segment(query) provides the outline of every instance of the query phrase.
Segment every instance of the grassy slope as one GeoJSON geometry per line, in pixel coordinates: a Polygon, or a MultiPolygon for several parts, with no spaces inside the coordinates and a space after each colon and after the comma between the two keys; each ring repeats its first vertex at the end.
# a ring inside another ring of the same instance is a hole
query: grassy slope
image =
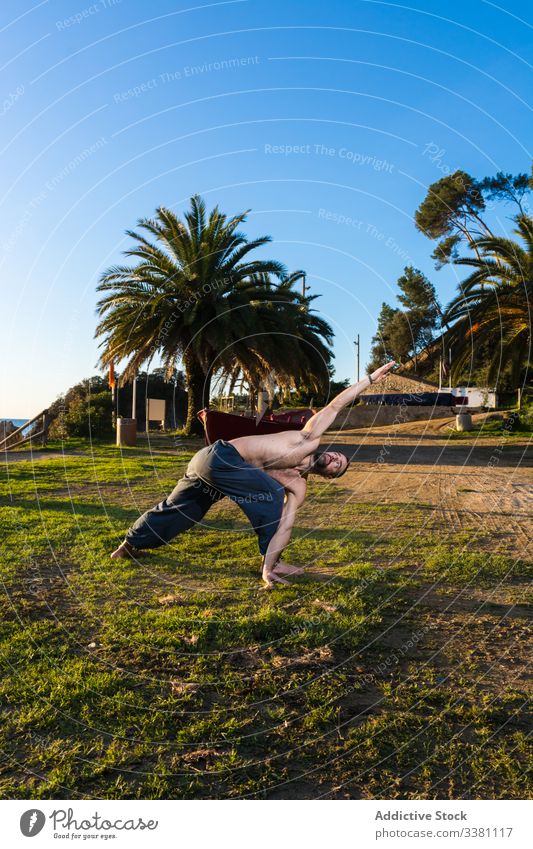
{"type": "Polygon", "coordinates": [[[502,555],[490,559],[484,552],[461,554],[462,539],[454,534],[454,548],[435,544],[443,535],[438,516],[424,504],[355,505],[341,485],[315,486],[299,520],[289,560],[313,565],[313,570],[291,587],[269,592],[261,590],[255,541],[237,507],[223,502],[210,513],[206,529],[191,531],[141,565],[110,560],[108,554],[132,519],[171,489],[192,452],[150,455],[146,450],[77,446],[80,456],[12,463],[0,479],[1,570],[5,593],[0,634],[1,798],[124,798],[253,797],[268,798],[361,797],[370,798],[523,797],[527,792],[525,694],[516,689],[509,665],[498,673],[497,662],[522,643],[523,618],[506,619],[479,600],[447,617],[447,598],[474,598],[471,591],[503,582],[509,603],[520,599],[529,568],[502,555]]]}

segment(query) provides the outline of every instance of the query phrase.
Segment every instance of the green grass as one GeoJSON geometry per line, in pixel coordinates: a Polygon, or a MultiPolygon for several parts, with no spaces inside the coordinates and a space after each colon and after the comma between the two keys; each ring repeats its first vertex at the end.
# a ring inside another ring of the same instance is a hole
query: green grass
{"type": "Polygon", "coordinates": [[[496,583],[517,581],[530,583],[533,579],[533,564],[528,562],[488,551],[470,551],[463,549],[458,550],[444,546],[439,546],[430,554],[425,563],[425,567],[429,575],[457,586],[472,584],[476,586],[491,586],[496,583]]]}
{"type": "Polygon", "coordinates": [[[503,420],[495,420],[489,419],[479,424],[474,423],[472,430],[468,431],[456,431],[454,428],[450,427],[447,433],[452,439],[465,439],[470,440],[482,437],[500,437],[505,440],[530,440],[533,436],[533,431],[529,420],[519,421],[514,421],[512,425],[507,423],[503,420]]]}
{"type": "Polygon", "coordinates": [[[470,534],[454,535],[453,545],[435,546],[442,535],[442,519],[426,504],[350,504],[342,487],[316,484],[298,520],[289,560],[312,565],[306,576],[270,593],[261,589],[256,543],[244,518],[231,503],[216,505],[204,528],[191,531],[141,564],[110,560],[108,555],[138,514],[172,489],[193,451],[151,455],[143,448],[118,450],[108,445],[89,446],[79,441],[76,456],[17,462],[5,467],[0,480],[0,567],[5,599],[0,626],[1,798],[314,798],[321,795],[337,798],[521,798],[527,793],[525,694],[510,682],[490,688],[473,652],[480,638],[467,630],[457,651],[436,626],[435,610],[412,601],[427,583],[438,587],[514,585],[529,576],[528,565],[465,550],[470,534]]]}

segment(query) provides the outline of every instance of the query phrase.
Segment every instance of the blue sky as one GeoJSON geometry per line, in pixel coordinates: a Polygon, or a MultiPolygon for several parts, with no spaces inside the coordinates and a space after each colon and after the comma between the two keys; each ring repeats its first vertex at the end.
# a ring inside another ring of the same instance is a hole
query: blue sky
{"type": "MultiPolygon", "coordinates": [[[[52,0],[5,4],[1,14],[2,76],[1,133],[2,169],[0,259],[2,266],[2,387],[0,417],[30,417],[72,384],[96,372],[98,349],[94,339],[96,287],[100,272],[118,260],[128,241],[123,232],[163,204],[181,212],[196,191],[231,214],[252,208],[246,228],[250,237],[268,232],[274,240],[264,253],[283,261],[291,269],[306,268],[311,291],[322,296],[315,305],[334,327],[337,377],[355,377],[354,335],[361,333],[361,362],[365,363],[382,300],[394,303],[395,281],[409,262],[429,275],[444,303],[453,294],[460,269],[435,270],[430,255],[434,246],[414,228],[413,215],[428,185],[458,166],[479,177],[501,170],[517,172],[531,169],[532,14],[527,5],[514,0],[395,3],[354,0],[303,3],[256,0],[217,3],[123,0],[52,0]]],[[[496,226],[502,231],[513,227],[504,209],[496,226]]]]}

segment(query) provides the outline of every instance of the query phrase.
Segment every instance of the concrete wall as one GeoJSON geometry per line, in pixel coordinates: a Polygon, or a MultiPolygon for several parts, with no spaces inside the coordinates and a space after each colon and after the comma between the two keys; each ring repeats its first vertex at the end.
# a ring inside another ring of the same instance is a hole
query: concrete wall
{"type": "Polygon", "coordinates": [[[448,407],[418,406],[396,406],[358,405],[353,408],[342,411],[337,417],[331,429],[377,427],[385,425],[402,423],[412,421],[420,421],[432,419],[449,418],[455,414],[455,409],[448,407]]]}

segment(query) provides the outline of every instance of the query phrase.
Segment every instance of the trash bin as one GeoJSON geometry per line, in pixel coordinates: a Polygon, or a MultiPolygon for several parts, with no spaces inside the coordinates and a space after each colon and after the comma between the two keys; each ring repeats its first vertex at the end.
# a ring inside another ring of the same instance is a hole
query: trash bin
{"type": "Polygon", "coordinates": [[[470,413],[463,412],[456,415],[456,431],[462,432],[469,431],[473,430],[472,417],[470,413]]]}
{"type": "Polygon", "coordinates": [[[116,446],[135,446],[136,444],[137,426],[136,419],[119,417],[117,420],[117,427],[116,446]]]}

